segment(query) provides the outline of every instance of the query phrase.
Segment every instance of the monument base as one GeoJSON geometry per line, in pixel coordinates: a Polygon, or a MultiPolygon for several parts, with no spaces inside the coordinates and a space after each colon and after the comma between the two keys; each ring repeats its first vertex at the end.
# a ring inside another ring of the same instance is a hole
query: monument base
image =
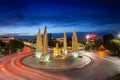
{"type": "Polygon", "coordinates": [[[45,55],[44,62],[50,62],[50,54],[46,54],[48,55],[45,55]]]}
{"type": "Polygon", "coordinates": [[[75,58],[77,58],[79,56],[78,52],[72,52],[72,56],[75,58]]]}
{"type": "Polygon", "coordinates": [[[65,56],[67,56],[68,52],[66,49],[64,52],[65,56]]]}
{"type": "Polygon", "coordinates": [[[78,69],[82,68],[87,65],[91,62],[91,59],[89,57],[85,56],[84,56],[81,58],[77,57],[79,58],[74,58],[73,56],[69,56],[65,59],[61,59],[60,57],[60,59],[58,58],[56,59],[52,58],[51,57],[50,62],[45,62],[47,63],[43,62],[39,62],[39,63],[35,61],[35,58],[33,56],[35,55],[30,55],[32,56],[25,57],[22,61],[23,64],[29,67],[35,68],[38,69],[48,70],[49,72],[49,70],[52,71],[62,71],[69,70],[78,69]]]}
{"type": "Polygon", "coordinates": [[[49,61],[50,59],[50,54],[48,54],[44,56],[42,54],[40,58],[36,58],[37,62],[43,63],[47,62],[51,62],[49,61]]]}
{"type": "Polygon", "coordinates": [[[42,55],[42,52],[35,52],[35,58],[39,63],[40,61],[40,59],[42,55]]]}

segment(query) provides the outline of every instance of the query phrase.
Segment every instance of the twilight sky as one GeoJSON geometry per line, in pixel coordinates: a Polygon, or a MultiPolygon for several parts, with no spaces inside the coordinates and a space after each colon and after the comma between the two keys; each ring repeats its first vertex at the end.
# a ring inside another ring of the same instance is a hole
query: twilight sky
{"type": "Polygon", "coordinates": [[[9,34],[28,35],[33,35],[37,33],[39,27],[42,31],[43,30],[45,25],[49,26],[48,27],[48,32],[52,33],[56,33],[63,32],[63,30],[66,30],[67,32],[71,32],[74,27],[77,31],[84,32],[120,32],[120,1],[118,0],[0,0],[0,35],[5,34],[9,34]]]}

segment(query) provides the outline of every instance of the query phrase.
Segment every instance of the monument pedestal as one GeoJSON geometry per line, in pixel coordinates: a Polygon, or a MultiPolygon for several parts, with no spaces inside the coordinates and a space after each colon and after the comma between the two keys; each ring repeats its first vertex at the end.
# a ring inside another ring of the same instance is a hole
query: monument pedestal
{"type": "Polygon", "coordinates": [[[76,58],[79,56],[78,52],[72,52],[73,57],[76,58]]]}
{"type": "Polygon", "coordinates": [[[38,62],[40,62],[40,59],[42,55],[42,52],[35,52],[35,57],[38,62]]]}

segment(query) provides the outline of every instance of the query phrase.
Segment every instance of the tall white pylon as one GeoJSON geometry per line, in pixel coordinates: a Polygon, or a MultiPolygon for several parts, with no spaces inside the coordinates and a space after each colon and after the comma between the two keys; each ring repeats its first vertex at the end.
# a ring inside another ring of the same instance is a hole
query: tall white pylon
{"type": "Polygon", "coordinates": [[[36,40],[36,48],[35,57],[39,62],[42,54],[42,38],[40,29],[39,28],[36,40]]]}
{"type": "Polygon", "coordinates": [[[40,28],[38,31],[36,42],[36,51],[38,52],[42,51],[42,38],[40,28]]]}
{"type": "Polygon", "coordinates": [[[77,37],[75,29],[73,30],[72,41],[72,54],[76,59],[79,55],[78,54],[78,52],[77,39],[77,37]]]}
{"type": "Polygon", "coordinates": [[[47,30],[47,26],[45,26],[43,38],[43,44],[44,42],[43,47],[43,54],[41,55],[45,56],[48,52],[48,43],[47,30]]]}
{"type": "Polygon", "coordinates": [[[66,31],[64,31],[64,40],[63,51],[66,56],[67,54],[67,40],[66,31]]]}
{"type": "Polygon", "coordinates": [[[48,54],[48,36],[47,36],[47,26],[46,25],[44,30],[43,38],[41,37],[41,35],[40,35],[40,28],[38,32],[37,38],[36,41],[37,43],[36,43],[36,53],[35,56],[38,62],[49,62],[49,59],[50,59],[50,54],[48,54]],[[42,40],[43,39],[43,40],[42,40]]]}
{"type": "Polygon", "coordinates": [[[72,41],[72,50],[73,52],[77,52],[78,50],[77,41],[77,37],[75,29],[73,30],[72,41]]]}

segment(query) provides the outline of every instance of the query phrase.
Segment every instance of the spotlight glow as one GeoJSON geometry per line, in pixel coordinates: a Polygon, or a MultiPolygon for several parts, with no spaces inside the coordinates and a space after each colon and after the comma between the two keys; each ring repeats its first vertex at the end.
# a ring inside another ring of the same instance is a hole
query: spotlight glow
{"type": "Polygon", "coordinates": [[[78,53],[79,52],[73,52],[72,54],[74,58],[77,58],[79,56],[78,53]]]}
{"type": "Polygon", "coordinates": [[[50,62],[50,54],[49,54],[45,56],[45,62],[50,62]]]}
{"type": "Polygon", "coordinates": [[[39,59],[41,58],[42,54],[42,52],[36,52],[35,55],[36,58],[39,59]]]}

